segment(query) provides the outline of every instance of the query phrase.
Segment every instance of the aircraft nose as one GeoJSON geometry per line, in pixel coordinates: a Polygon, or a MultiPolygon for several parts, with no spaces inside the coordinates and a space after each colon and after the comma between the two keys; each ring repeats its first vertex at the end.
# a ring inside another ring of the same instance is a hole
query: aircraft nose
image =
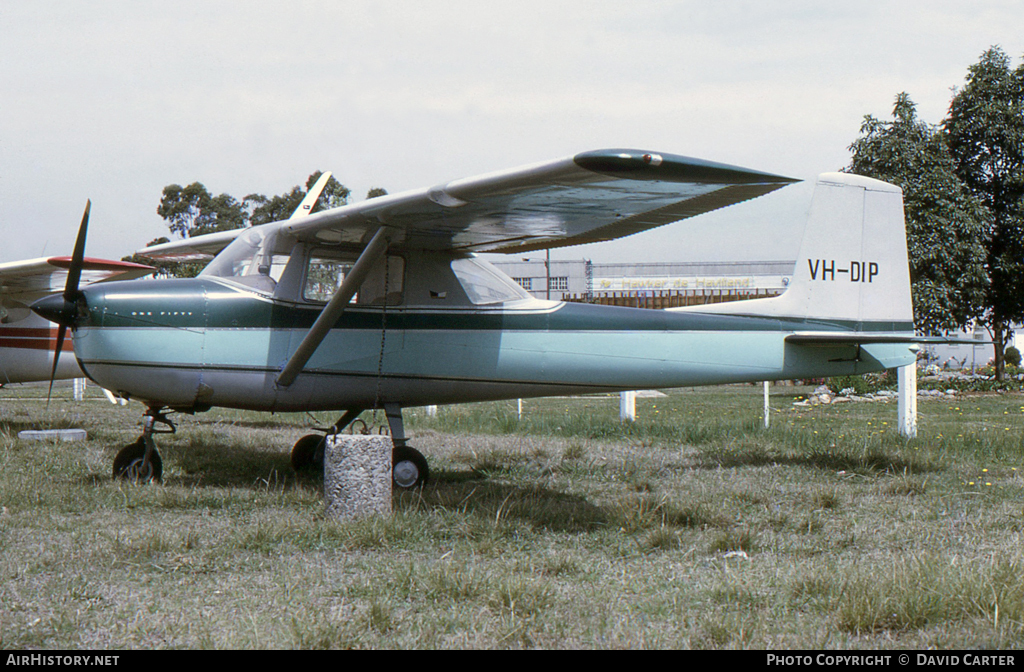
{"type": "Polygon", "coordinates": [[[62,326],[71,327],[77,314],[77,308],[75,302],[67,301],[62,294],[54,294],[42,298],[32,303],[30,307],[34,312],[48,320],[62,326]]]}

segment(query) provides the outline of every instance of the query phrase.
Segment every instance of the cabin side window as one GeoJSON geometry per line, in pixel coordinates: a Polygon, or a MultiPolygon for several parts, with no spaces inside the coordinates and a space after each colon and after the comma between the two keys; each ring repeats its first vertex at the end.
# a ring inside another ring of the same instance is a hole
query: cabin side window
{"type": "Polygon", "coordinates": [[[398,305],[402,303],[404,298],[403,292],[404,288],[405,264],[403,257],[396,255],[387,255],[386,259],[383,259],[374,266],[361,286],[357,303],[364,305],[398,305]]]}
{"type": "MultiPolygon", "coordinates": [[[[346,254],[330,250],[314,250],[308,260],[302,294],[304,300],[310,302],[328,302],[352,270],[357,258],[355,254],[346,254]]],[[[389,255],[376,264],[365,279],[352,299],[352,303],[363,305],[381,305],[385,303],[385,283],[386,285],[386,305],[397,305],[403,302],[404,276],[404,259],[397,255],[389,255]]]]}
{"type": "Polygon", "coordinates": [[[309,259],[304,281],[302,296],[305,301],[314,302],[327,302],[341,285],[344,279],[354,264],[354,260],[342,260],[314,253],[309,259]]]}
{"type": "Polygon", "coordinates": [[[474,257],[468,257],[454,260],[450,263],[452,271],[471,302],[476,305],[492,304],[531,298],[529,294],[518,284],[485,261],[474,257]]]}

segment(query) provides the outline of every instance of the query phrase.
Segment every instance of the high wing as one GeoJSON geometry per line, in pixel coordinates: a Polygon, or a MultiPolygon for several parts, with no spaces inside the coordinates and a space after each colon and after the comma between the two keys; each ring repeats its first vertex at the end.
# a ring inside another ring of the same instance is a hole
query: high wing
{"type": "Polygon", "coordinates": [[[769,193],[796,180],[736,167],[668,154],[618,149],[589,152],[568,158],[446,183],[435,187],[378,198],[313,215],[301,221],[284,223],[283,229],[301,240],[312,238],[324,241],[362,243],[382,224],[397,232],[394,244],[423,249],[513,253],[616,239],[769,193]]]}
{"type": "MultiPolygon", "coordinates": [[[[588,151],[571,157],[445,183],[429,188],[384,196],[272,225],[300,240],[365,245],[377,228],[388,227],[392,244],[422,249],[514,253],[616,239],[767,194],[797,180],[743,168],[688,157],[628,149],[588,151]]],[[[149,258],[180,260],[208,256],[228,243],[240,232],[229,232],[169,243],[138,251],[149,258]]]]}

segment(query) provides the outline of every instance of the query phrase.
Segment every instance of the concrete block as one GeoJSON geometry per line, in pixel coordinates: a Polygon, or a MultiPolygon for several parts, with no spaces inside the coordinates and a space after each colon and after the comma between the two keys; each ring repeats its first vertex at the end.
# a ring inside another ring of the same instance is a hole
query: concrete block
{"type": "Polygon", "coordinates": [[[87,434],[85,429],[55,429],[53,430],[26,430],[18,432],[18,438],[24,440],[59,441],[70,441],[87,440],[87,434]]]}
{"type": "Polygon", "coordinates": [[[393,445],[390,436],[374,435],[336,435],[327,437],[324,459],[324,491],[326,515],[343,521],[373,515],[391,515],[392,475],[392,455],[393,445]]]}

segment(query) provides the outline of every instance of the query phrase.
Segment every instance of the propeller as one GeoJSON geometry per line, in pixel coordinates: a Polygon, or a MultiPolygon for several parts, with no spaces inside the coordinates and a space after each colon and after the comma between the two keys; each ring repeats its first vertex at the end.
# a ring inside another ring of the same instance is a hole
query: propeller
{"type": "Polygon", "coordinates": [[[32,310],[43,317],[59,325],[47,399],[49,401],[64,340],[69,327],[74,328],[78,314],[78,302],[82,295],[78,287],[84,262],[84,254],[91,202],[88,199],[78,233],[63,293],[51,295],[38,300],[31,305],[32,310]]]}

